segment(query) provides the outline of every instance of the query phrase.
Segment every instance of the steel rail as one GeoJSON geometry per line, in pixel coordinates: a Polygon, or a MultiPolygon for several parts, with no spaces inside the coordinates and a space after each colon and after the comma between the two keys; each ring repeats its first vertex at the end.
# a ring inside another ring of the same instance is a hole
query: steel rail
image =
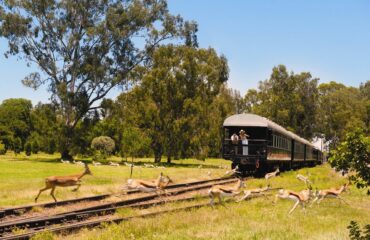
{"type": "Polygon", "coordinates": [[[29,239],[33,236],[46,230],[55,233],[68,233],[84,228],[90,228],[99,226],[103,223],[119,223],[130,220],[140,218],[145,218],[152,217],[166,213],[170,213],[187,210],[198,209],[208,205],[208,203],[203,204],[199,204],[178,208],[153,212],[139,215],[135,216],[125,217],[107,217],[100,219],[96,220],[92,220],[84,222],[74,223],[69,225],[61,226],[56,226],[45,229],[35,230],[31,232],[27,233],[13,235],[7,236],[0,238],[2,240],[16,240],[14,239],[22,240],[29,239]]]}

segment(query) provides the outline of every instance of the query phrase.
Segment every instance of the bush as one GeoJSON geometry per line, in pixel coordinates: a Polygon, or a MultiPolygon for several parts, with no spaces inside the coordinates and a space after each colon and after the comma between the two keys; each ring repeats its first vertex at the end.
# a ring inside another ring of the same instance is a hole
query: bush
{"type": "Polygon", "coordinates": [[[27,156],[30,156],[32,151],[32,146],[30,142],[27,142],[24,147],[25,152],[27,156]]]}
{"type": "Polygon", "coordinates": [[[4,146],[6,145],[1,142],[3,141],[0,141],[0,155],[4,155],[7,151],[6,147],[4,146]]]}
{"type": "Polygon", "coordinates": [[[107,136],[101,136],[93,139],[91,144],[91,148],[95,150],[94,159],[99,161],[106,160],[107,156],[111,155],[113,152],[115,148],[115,143],[113,139],[107,136]]]}

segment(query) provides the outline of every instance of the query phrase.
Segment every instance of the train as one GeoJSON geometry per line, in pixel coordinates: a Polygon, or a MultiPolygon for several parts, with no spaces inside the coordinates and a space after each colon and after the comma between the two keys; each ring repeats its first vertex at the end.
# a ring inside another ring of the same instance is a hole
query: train
{"type": "Polygon", "coordinates": [[[322,163],[324,158],[323,153],[308,141],[291,132],[274,122],[264,117],[254,114],[244,113],[230,116],[225,119],[223,124],[222,145],[222,158],[232,161],[231,166],[234,170],[238,165],[238,169],[243,175],[249,172],[262,173],[278,168],[282,170],[293,169],[307,166],[314,166],[322,163]],[[245,137],[241,137],[242,133],[245,137]]]}

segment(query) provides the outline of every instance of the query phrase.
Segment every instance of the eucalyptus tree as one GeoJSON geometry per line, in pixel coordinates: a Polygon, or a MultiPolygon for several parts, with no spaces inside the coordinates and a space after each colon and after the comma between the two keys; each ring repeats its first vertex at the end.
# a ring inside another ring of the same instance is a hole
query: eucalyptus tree
{"type": "Polygon", "coordinates": [[[191,33],[197,29],[194,23],[185,23],[180,16],[174,16],[170,14],[165,0],[28,0],[13,1],[9,0],[0,1],[0,35],[8,40],[9,47],[5,56],[17,55],[31,65],[37,66],[38,70],[25,77],[22,82],[27,86],[37,89],[42,85],[46,85],[51,94],[51,99],[57,106],[63,121],[61,135],[60,150],[63,158],[71,158],[69,151],[72,141],[74,130],[78,123],[89,111],[99,108],[100,101],[115,87],[131,83],[136,77],[136,71],[147,62],[155,48],[164,41],[176,37],[186,36],[186,40],[196,35],[191,33]]]}
{"type": "Polygon", "coordinates": [[[181,46],[169,45],[158,49],[153,55],[152,66],[149,71],[145,74],[138,90],[138,92],[144,104],[140,114],[144,115],[141,119],[146,120],[141,127],[146,128],[151,139],[156,161],[160,161],[162,154],[166,153],[168,163],[173,158],[184,158],[190,156],[195,156],[199,158],[203,158],[208,155],[209,131],[210,124],[209,120],[212,113],[211,105],[218,94],[223,83],[227,82],[228,76],[228,68],[225,56],[218,56],[214,49],[198,49],[192,46],[181,46]]]}
{"type": "Polygon", "coordinates": [[[313,78],[309,72],[303,72],[298,74],[292,73],[294,72],[289,73],[283,64],[273,68],[273,69],[269,79],[260,82],[257,90],[249,90],[245,97],[246,109],[258,114],[266,117],[291,130],[304,137],[309,138],[313,136],[316,128],[316,112],[318,101],[317,78],[313,78]]]}

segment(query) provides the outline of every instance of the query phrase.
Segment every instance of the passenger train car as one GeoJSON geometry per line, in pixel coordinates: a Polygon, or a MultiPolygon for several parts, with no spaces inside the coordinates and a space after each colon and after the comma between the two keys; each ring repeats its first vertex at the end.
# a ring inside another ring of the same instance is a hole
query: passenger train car
{"type": "Polygon", "coordinates": [[[223,158],[227,159],[232,161],[232,168],[238,166],[239,170],[245,173],[250,171],[265,172],[278,167],[281,169],[289,169],[307,166],[313,166],[322,163],[323,159],[323,155],[321,151],[313,146],[310,142],[287,130],[281,126],[263,117],[253,114],[237,114],[229,117],[224,121],[223,128],[223,141],[222,148],[223,158]],[[240,130],[244,130],[248,136],[246,141],[240,140],[240,130]],[[235,139],[236,134],[239,138],[235,139]]]}

